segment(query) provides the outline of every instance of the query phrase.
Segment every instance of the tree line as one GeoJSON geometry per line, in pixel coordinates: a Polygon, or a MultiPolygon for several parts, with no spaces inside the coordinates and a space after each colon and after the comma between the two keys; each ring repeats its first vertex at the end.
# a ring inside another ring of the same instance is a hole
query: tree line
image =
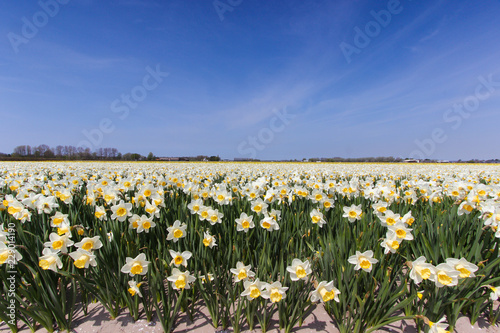
{"type": "Polygon", "coordinates": [[[50,147],[45,144],[36,146],[24,145],[20,145],[14,148],[12,154],[3,156],[3,159],[22,160],[37,160],[50,159],[73,160],[123,160],[128,161],[147,160],[151,161],[157,159],[151,151],[146,157],[136,153],[127,153],[123,154],[115,148],[99,148],[92,152],[89,148],[77,147],[69,145],[59,145],[55,147],[50,147]]]}

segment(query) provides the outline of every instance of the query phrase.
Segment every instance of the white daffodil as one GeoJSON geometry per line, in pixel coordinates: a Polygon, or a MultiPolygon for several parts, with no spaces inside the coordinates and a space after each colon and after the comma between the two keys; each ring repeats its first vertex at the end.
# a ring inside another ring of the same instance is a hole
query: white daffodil
{"type": "Polygon", "coordinates": [[[281,283],[279,281],[274,282],[274,283],[265,285],[265,290],[261,292],[261,296],[266,299],[269,299],[272,303],[276,303],[286,298],[286,290],[288,290],[288,287],[282,287],[281,283]]]}
{"type": "Polygon", "coordinates": [[[316,289],[310,293],[310,298],[313,303],[318,301],[319,300],[323,303],[325,303],[331,300],[335,300],[336,302],[340,302],[338,295],[340,294],[340,292],[337,288],[333,286],[333,281],[328,282],[326,281],[321,281],[318,285],[316,289]]]}
{"type": "Polygon", "coordinates": [[[60,252],[57,250],[53,250],[49,248],[45,248],[42,252],[43,256],[39,257],[39,265],[42,269],[47,270],[51,270],[55,272],[57,272],[57,268],[61,269],[63,265],[61,260],[58,254],[60,252]]]}
{"type": "Polygon", "coordinates": [[[475,277],[475,276],[474,272],[478,270],[478,266],[469,262],[464,258],[458,259],[451,258],[447,258],[446,263],[453,267],[456,270],[460,272],[459,276],[457,277],[460,279],[471,277],[475,277]]]}
{"type": "Polygon", "coordinates": [[[311,270],[309,261],[307,260],[303,262],[300,259],[296,258],[292,260],[292,265],[287,267],[286,270],[290,273],[290,277],[292,281],[297,281],[301,279],[306,280],[308,275],[312,273],[312,270],[311,270]]]}
{"type": "Polygon", "coordinates": [[[181,272],[179,269],[175,268],[172,271],[172,275],[168,277],[167,278],[168,281],[172,282],[172,285],[175,290],[190,289],[190,283],[194,282],[197,279],[193,276],[192,275],[191,276],[189,271],[181,272]]]}
{"type": "Polygon", "coordinates": [[[240,218],[239,218],[235,220],[237,229],[237,231],[241,231],[248,232],[248,230],[255,227],[255,225],[253,221],[253,216],[248,216],[245,212],[241,213],[240,218]]]}
{"type": "Polygon", "coordinates": [[[347,217],[349,222],[355,222],[356,220],[360,220],[362,216],[362,213],[361,204],[356,206],[354,204],[349,207],[343,207],[343,211],[344,211],[343,217],[347,217]]]}
{"type": "Polygon", "coordinates": [[[412,280],[418,285],[422,280],[426,280],[435,281],[436,277],[436,267],[429,263],[426,263],[426,259],[423,255],[411,263],[412,268],[409,275],[412,280]]]}
{"type": "Polygon", "coordinates": [[[71,235],[68,231],[68,233],[64,233],[63,235],[59,235],[56,233],[51,233],[49,236],[49,242],[45,242],[44,245],[46,247],[50,247],[55,250],[57,251],[61,251],[63,253],[67,253],[67,247],[73,246],[74,242],[70,239],[71,235]]]}
{"type": "Polygon", "coordinates": [[[172,260],[170,264],[174,264],[177,268],[181,265],[187,267],[187,260],[191,258],[192,254],[190,251],[185,251],[181,253],[173,250],[169,250],[169,252],[173,259],[172,260]]]}
{"type": "Polygon", "coordinates": [[[258,277],[256,280],[252,282],[247,280],[244,281],[244,290],[241,294],[241,296],[246,296],[248,300],[252,300],[257,298],[261,295],[263,288],[266,284],[263,282],[259,281],[258,277]]]}
{"type": "Polygon", "coordinates": [[[355,255],[349,257],[348,262],[355,265],[355,270],[359,270],[360,268],[369,273],[372,269],[373,265],[379,261],[377,259],[373,258],[373,251],[369,250],[362,253],[358,251],[357,250],[355,255]]]}
{"type": "Polygon", "coordinates": [[[127,257],[125,265],[121,268],[121,272],[123,273],[127,273],[131,276],[138,275],[144,275],[147,273],[149,261],[146,260],[146,256],[144,253],[140,253],[136,258],[127,257]]]}
{"type": "Polygon", "coordinates": [[[120,203],[111,207],[112,212],[111,219],[116,219],[121,222],[126,221],[127,217],[132,215],[131,211],[132,207],[132,203],[126,203],[122,200],[121,199],[120,203]]]}
{"type": "Polygon", "coordinates": [[[249,265],[245,266],[242,262],[238,261],[236,267],[237,268],[231,268],[230,271],[233,275],[234,273],[234,278],[235,282],[238,282],[255,276],[255,273],[250,270],[251,269],[251,265],[249,265]]]}
{"type": "Polygon", "coordinates": [[[172,240],[176,242],[181,238],[185,237],[186,235],[186,231],[187,225],[184,223],[182,223],[178,220],[176,220],[173,225],[167,228],[168,233],[167,238],[167,240],[172,240]]]}
{"type": "Polygon", "coordinates": [[[98,249],[102,247],[102,243],[99,236],[96,236],[92,238],[87,237],[83,238],[80,242],[74,244],[77,248],[81,248],[84,250],[89,251],[98,249]]]}
{"type": "Polygon", "coordinates": [[[217,245],[215,238],[207,231],[205,231],[204,234],[203,243],[205,247],[209,247],[212,248],[217,245]]]}
{"type": "Polygon", "coordinates": [[[79,248],[74,252],[70,253],[69,256],[73,258],[74,262],[74,265],[78,268],[88,268],[90,264],[90,266],[96,266],[97,264],[95,257],[91,252],[79,248]]]}

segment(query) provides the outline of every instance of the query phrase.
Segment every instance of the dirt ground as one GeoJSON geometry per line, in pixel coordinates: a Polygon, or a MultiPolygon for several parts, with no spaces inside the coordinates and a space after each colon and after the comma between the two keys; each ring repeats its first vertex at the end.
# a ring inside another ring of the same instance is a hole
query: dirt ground
{"type": "MultiPolygon", "coordinates": [[[[111,320],[104,307],[98,304],[93,304],[89,306],[89,312],[87,316],[84,316],[83,311],[78,311],[74,319],[72,332],[81,333],[119,333],[123,332],[128,333],[136,332],[147,333],[159,333],[163,332],[161,325],[154,318],[149,324],[144,318],[134,322],[127,312],[123,311],[115,320],[111,320]]],[[[173,332],[184,333],[190,332],[199,333],[214,332],[223,333],[228,333],[233,332],[231,328],[225,331],[215,329],[211,324],[211,320],[206,308],[200,307],[198,312],[195,314],[193,323],[188,319],[187,315],[181,315],[173,332]]],[[[334,322],[326,312],[321,304],[317,304],[319,305],[306,317],[302,326],[294,328],[293,332],[307,333],[311,332],[338,333],[339,331],[335,326],[334,322]]],[[[480,320],[472,326],[467,317],[461,317],[458,321],[455,332],[462,333],[500,333],[500,327],[494,326],[490,326],[485,320],[480,320]]],[[[376,331],[376,333],[386,333],[390,332],[399,333],[416,333],[417,331],[412,321],[399,321],[376,331]]],[[[280,332],[277,319],[273,318],[268,333],[276,333],[280,332]]],[[[241,329],[245,333],[262,332],[257,325],[257,328],[251,331],[246,326],[241,329]]],[[[0,323],[0,333],[7,332],[11,331],[5,323],[0,323]]],[[[18,330],[21,332],[31,332],[26,326],[18,330]]],[[[40,328],[35,332],[46,333],[46,329],[40,328]]]]}

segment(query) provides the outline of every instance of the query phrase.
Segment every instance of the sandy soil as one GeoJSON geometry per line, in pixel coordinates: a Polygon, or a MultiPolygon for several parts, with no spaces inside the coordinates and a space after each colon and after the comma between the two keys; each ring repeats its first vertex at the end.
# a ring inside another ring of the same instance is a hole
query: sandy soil
{"type": "MultiPolygon", "coordinates": [[[[77,312],[74,320],[72,332],[81,333],[103,333],[107,332],[114,333],[126,332],[127,333],[144,332],[159,333],[163,332],[161,325],[154,319],[148,323],[144,318],[134,322],[127,312],[123,311],[115,320],[111,320],[104,307],[98,304],[93,304],[89,306],[89,312],[86,317],[81,310],[77,312]]],[[[173,332],[184,333],[190,332],[199,333],[211,332],[214,333],[228,333],[233,332],[231,328],[225,331],[215,329],[211,324],[211,320],[205,308],[199,306],[199,310],[195,315],[193,323],[188,319],[187,315],[181,315],[173,332]]],[[[333,321],[326,312],[320,303],[311,314],[306,317],[302,326],[294,328],[293,332],[307,333],[311,332],[338,333],[339,331],[335,326],[333,321]]],[[[471,325],[469,319],[465,317],[461,317],[458,321],[455,332],[462,333],[500,333],[500,327],[494,326],[490,326],[485,320],[479,320],[475,325],[471,325]]],[[[399,333],[416,333],[417,331],[412,321],[400,321],[376,331],[376,333],[386,333],[390,332],[399,333]]],[[[280,332],[278,322],[273,318],[268,333],[276,333],[280,332]]],[[[0,323],[0,333],[7,332],[11,331],[5,323],[0,323]]],[[[257,329],[250,331],[247,327],[243,327],[242,332],[246,333],[261,332],[257,325],[257,329]]],[[[22,327],[19,332],[30,332],[27,327],[22,327]]],[[[35,332],[46,333],[46,329],[40,328],[35,332]]]]}

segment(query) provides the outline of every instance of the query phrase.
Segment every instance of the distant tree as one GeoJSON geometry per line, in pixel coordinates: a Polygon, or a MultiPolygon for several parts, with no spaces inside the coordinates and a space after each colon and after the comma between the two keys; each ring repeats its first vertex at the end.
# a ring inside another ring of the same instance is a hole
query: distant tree
{"type": "Polygon", "coordinates": [[[26,147],[25,145],[21,145],[16,147],[15,147],[12,154],[14,155],[21,156],[26,156],[27,154],[26,147]]]}
{"type": "Polygon", "coordinates": [[[220,161],[220,157],[218,156],[210,156],[208,160],[211,161],[220,161]]]}
{"type": "Polygon", "coordinates": [[[153,161],[155,158],[154,154],[152,152],[149,152],[148,156],[147,154],[147,160],[149,161],[153,161]]]}

